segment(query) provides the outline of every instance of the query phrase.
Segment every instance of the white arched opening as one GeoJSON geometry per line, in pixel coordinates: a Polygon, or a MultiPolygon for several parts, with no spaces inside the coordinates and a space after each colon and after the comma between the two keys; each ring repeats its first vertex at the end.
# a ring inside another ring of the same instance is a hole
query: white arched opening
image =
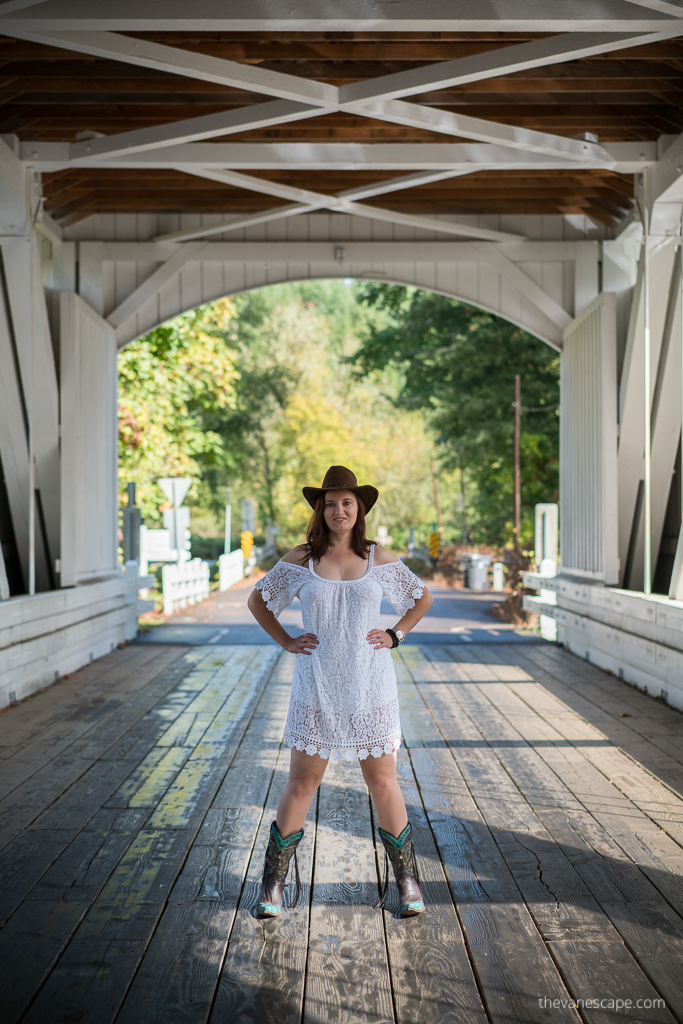
{"type": "Polygon", "coordinates": [[[487,243],[420,242],[308,243],[285,242],[195,243],[171,246],[155,243],[111,243],[101,244],[102,313],[116,331],[119,348],[175,316],[219,298],[275,284],[321,279],[377,280],[429,290],[478,307],[511,321],[559,351],[564,327],[570,322],[577,304],[577,256],[592,258],[595,266],[593,298],[597,291],[597,255],[593,243],[522,243],[504,246],[487,243]]]}

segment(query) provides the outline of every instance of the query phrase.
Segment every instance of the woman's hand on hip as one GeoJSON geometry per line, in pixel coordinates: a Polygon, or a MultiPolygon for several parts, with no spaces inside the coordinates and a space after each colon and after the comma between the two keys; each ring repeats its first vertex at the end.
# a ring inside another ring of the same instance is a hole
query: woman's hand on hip
{"type": "Polygon", "coordinates": [[[369,644],[373,646],[377,650],[384,648],[392,648],[393,644],[392,637],[387,632],[377,629],[369,631],[366,638],[369,644]]]}
{"type": "Polygon", "coordinates": [[[300,636],[293,638],[285,645],[284,649],[290,653],[295,654],[305,654],[310,656],[317,647],[319,642],[317,636],[311,633],[307,633],[300,636]]]}

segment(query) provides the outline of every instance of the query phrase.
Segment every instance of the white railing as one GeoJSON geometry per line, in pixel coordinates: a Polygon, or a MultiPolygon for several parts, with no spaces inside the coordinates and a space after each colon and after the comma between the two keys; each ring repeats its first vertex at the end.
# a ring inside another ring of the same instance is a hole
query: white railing
{"type": "Polygon", "coordinates": [[[208,563],[197,558],[176,564],[167,564],[162,569],[163,606],[165,615],[171,615],[176,611],[204,600],[209,597],[210,585],[209,578],[210,572],[208,563]]]}
{"type": "Polygon", "coordinates": [[[219,591],[224,592],[244,577],[244,555],[241,549],[238,549],[229,553],[221,555],[218,560],[219,568],[219,591]]]}

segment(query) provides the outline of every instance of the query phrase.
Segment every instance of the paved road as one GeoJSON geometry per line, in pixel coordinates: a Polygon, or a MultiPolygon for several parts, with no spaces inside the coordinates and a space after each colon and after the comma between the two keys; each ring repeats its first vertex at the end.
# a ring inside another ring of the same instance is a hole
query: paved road
{"type": "MultiPolygon", "coordinates": [[[[503,623],[494,617],[492,609],[502,598],[489,592],[458,590],[430,584],[434,602],[429,612],[410,634],[420,644],[522,642],[539,642],[538,635],[503,623]]],[[[208,600],[174,616],[165,623],[154,627],[137,639],[140,643],[234,644],[274,643],[251,616],[246,603],[253,586],[252,579],[246,579],[223,594],[213,593],[208,600]]],[[[301,609],[298,600],[282,614],[280,621],[293,635],[303,631],[301,609]]],[[[379,626],[393,625],[398,617],[385,599],[382,604],[379,626]]]]}

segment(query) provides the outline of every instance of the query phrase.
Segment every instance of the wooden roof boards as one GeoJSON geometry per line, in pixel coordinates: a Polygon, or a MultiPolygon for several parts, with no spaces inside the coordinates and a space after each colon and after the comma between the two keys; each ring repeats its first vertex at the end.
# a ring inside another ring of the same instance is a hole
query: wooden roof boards
{"type": "MultiPolygon", "coordinates": [[[[375,110],[324,104],[325,94],[295,119],[233,126],[224,134],[209,133],[205,143],[348,145],[408,144],[418,149],[434,143],[469,143],[473,134],[457,135],[458,118],[511,127],[523,141],[526,132],[567,139],[580,136],[600,144],[649,142],[683,131],[683,28],[680,35],[591,55],[412,93],[401,101],[401,110],[432,112],[430,120],[413,119],[379,104],[375,110]],[[444,132],[440,112],[455,125],[444,132]]],[[[271,103],[278,90],[258,92],[258,79],[246,88],[179,71],[68,49],[63,40],[59,45],[0,35],[0,133],[35,143],[81,143],[86,140],[148,130],[241,111],[258,114],[259,105],[271,103]]],[[[274,75],[274,82],[296,81],[340,89],[422,69],[554,38],[549,31],[320,31],[225,31],[150,31],[116,37],[210,58],[274,75]]],[[[498,170],[494,166],[363,201],[388,209],[419,214],[584,212],[602,223],[616,224],[632,205],[632,176],[612,166],[566,165],[561,168],[498,170]]],[[[167,169],[98,167],[93,159],[88,167],[71,166],[44,174],[45,206],[56,219],[70,222],[100,212],[160,211],[234,213],[277,208],[283,199],[197,176],[187,165],[167,169]]],[[[331,167],[329,171],[296,166],[250,174],[331,196],[365,183],[395,177],[394,172],[331,167]]],[[[637,6],[618,0],[620,9],[637,6]]],[[[40,8],[27,8],[23,18],[40,8]]]]}

